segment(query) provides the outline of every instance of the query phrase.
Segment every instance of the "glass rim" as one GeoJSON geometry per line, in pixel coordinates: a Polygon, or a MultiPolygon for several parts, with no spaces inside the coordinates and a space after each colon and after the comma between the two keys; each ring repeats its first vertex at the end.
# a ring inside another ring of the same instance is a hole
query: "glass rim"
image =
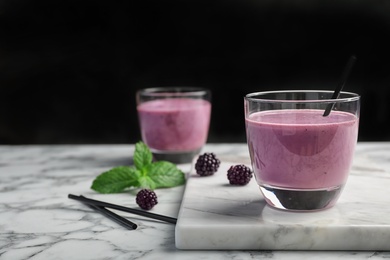
{"type": "Polygon", "coordinates": [[[137,91],[138,95],[154,97],[165,96],[202,96],[206,95],[210,93],[210,90],[206,88],[202,87],[179,86],[177,86],[177,87],[171,86],[173,87],[156,87],[146,88],[140,89],[137,91]]]}
{"type": "Polygon", "coordinates": [[[356,101],[360,99],[360,95],[356,93],[344,91],[341,91],[340,94],[349,96],[341,98],[334,99],[330,98],[322,99],[288,99],[266,98],[261,98],[261,97],[269,94],[273,94],[304,93],[321,93],[334,95],[333,94],[334,91],[326,90],[277,90],[273,91],[262,91],[250,93],[243,98],[247,101],[257,102],[270,103],[312,103],[316,102],[327,103],[351,102],[356,101]]]}

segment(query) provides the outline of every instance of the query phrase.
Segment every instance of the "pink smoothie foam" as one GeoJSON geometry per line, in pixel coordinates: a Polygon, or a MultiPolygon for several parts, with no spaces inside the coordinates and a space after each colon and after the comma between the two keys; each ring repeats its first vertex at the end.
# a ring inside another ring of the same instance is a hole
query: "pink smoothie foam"
{"type": "Polygon", "coordinates": [[[332,111],[328,117],[322,117],[323,110],[274,110],[253,113],[246,120],[246,126],[249,150],[256,179],[260,186],[265,184],[284,189],[324,189],[333,187],[342,186],[346,183],[351,165],[358,134],[358,118],[354,115],[343,112],[332,111]]]}
{"type": "Polygon", "coordinates": [[[147,145],[154,151],[193,151],[202,147],[205,143],[207,139],[211,112],[211,102],[202,99],[180,98],[170,98],[150,101],[142,103],[137,107],[141,130],[142,138],[147,145]]]}

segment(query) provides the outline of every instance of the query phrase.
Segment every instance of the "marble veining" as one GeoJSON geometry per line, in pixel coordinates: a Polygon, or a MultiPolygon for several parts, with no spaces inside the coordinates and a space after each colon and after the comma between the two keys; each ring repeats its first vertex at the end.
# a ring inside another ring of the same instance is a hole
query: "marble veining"
{"type": "MultiPolygon", "coordinates": [[[[117,213],[137,223],[138,230],[128,230],[78,202],[67,198],[68,193],[81,194],[96,199],[136,208],[135,191],[131,190],[124,193],[103,195],[89,189],[93,180],[98,174],[115,166],[132,164],[133,145],[90,145],[4,146],[0,147],[0,259],[165,259],[240,259],[263,258],[290,259],[310,259],[317,257],[328,259],[340,258],[349,259],[384,259],[390,257],[390,253],[377,251],[318,251],[224,250],[180,250],[175,247],[175,225],[121,212],[117,213]]],[[[344,216],[346,210],[354,213],[348,215],[348,222],[370,225],[372,218],[378,223],[378,231],[388,223],[388,207],[383,207],[382,201],[376,201],[379,192],[383,197],[389,194],[384,190],[370,185],[389,181],[390,163],[390,143],[358,143],[352,174],[360,178],[349,187],[356,188],[350,199],[346,196],[340,199],[340,207],[325,213],[330,215],[339,214],[344,216]],[[365,212],[359,209],[368,200],[382,210],[372,211],[369,219],[365,212]],[[343,203],[348,204],[351,198],[354,203],[353,207],[343,207],[343,203]]],[[[233,192],[229,191],[216,191],[206,196],[215,205],[214,212],[201,212],[201,205],[194,201],[189,209],[198,214],[212,214],[224,219],[236,216],[238,211],[245,212],[245,218],[258,222],[260,212],[262,220],[281,227],[272,238],[260,237],[265,240],[295,240],[285,235],[291,230],[282,227],[286,220],[283,216],[274,214],[266,207],[260,197],[253,198],[250,193],[236,191],[233,196],[226,196],[233,192]],[[235,205],[226,208],[222,215],[220,209],[220,205],[235,205]]],[[[185,186],[168,189],[160,189],[156,191],[160,202],[151,212],[174,217],[178,217],[185,186]]],[[[249,159],[246,144],[208,144],[203,150],[216,153],[223,162],[249,164],[249,159]]],[[[319,226],[321,221],[313,216],[306,221],[319,226]]],[[[191,165],[179,165],[191,177],[191,165]]],[[[333,225],[340,224],[343,220],[334,217],[333,225]]],[[[301,232],[313,232],[313,230],[304,230],[301,232]]],[[[193,232],[200,232],[195,227],[193,232]]],[[[292,217],[292,221],[300,221],[292,217]]],[[[242,238],[246,237],[243,230],[242,238]]],[[[248,224],[243,221],[242,226],[248,224]]],[[[221,186],[226,189],[231,187],[221,186]]]]}

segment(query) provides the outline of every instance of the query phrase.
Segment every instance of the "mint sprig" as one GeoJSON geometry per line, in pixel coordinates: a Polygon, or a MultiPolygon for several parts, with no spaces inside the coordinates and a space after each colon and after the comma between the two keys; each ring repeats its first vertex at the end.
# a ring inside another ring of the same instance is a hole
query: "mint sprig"
{"type": "Polygon", "coordinates": [[[152,189],[173,187],[185,184],[185,177],[183,172],[177,168],[175,164],[165,161],[161,161],[153,162],[153,157],[151,152],[147,145],[142,142],[138,142],[135,146],[135,150],[133,158],[134,166],[121,166],[113,168],[97,176],[93,182],[91,188],[92,189],[100,193],[117,193],[121,192],[127,188],[134,187],[152,189]]]}

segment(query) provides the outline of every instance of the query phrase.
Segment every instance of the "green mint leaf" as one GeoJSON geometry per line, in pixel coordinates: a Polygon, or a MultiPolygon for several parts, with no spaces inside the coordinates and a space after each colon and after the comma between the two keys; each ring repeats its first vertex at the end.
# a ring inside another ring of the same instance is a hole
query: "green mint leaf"
{"type": "Polygon", "coordinates": [[[99,175],[93,182],[91,189],[92,189],[100,193],[117,193],[121,192],[126,188],[134,186],[135,187],[139,186],[138,180],[141,174],[140,171],[133,167],[124,166],[120,166],[112,169],[99,175]]]}
{"type": "Polygon", "coordinates": [[[136,187],[152,189],[173,187],[181,185],[185,183],[185,175],[181,170],[177,168],[175,164],[165,161],[152,162],[153,157],[151,152],[147,145],[141,141],[135,144],[135,150],[133,158],[134,166],[119,166],[101,174],[93,181],[91,188],[92,189],[100,193],[118,193],[129,187],[136,187]]]}
{"type": "Polygon", "coordinates": [[[137,143],[136,142],[135,149],[133,160],[135,165],[138,170],[142,170],[145,167],[151,164],[152,162],[153,157],[151,152],[147,145],[141,141],[137,143]]]}
{"type": "Polygon", "coordinates": [[[181,170],[177,168],[175,164],[165,161],[159,161],[149,165],[146,169],[146,173],[150,180],[147,181],[153,181],[154,185],[154,188],[167,188],[182,185],[185,183],[185,175],[181,170]]]}
{"type": "Polygon", "coordinates": [[[141,176],[138,180],[139,184],[139,187],[153,190],[156,189],[156,185],[154,181],[148,176],[147,175],[143,175],[145,176],[141,176]]]}

